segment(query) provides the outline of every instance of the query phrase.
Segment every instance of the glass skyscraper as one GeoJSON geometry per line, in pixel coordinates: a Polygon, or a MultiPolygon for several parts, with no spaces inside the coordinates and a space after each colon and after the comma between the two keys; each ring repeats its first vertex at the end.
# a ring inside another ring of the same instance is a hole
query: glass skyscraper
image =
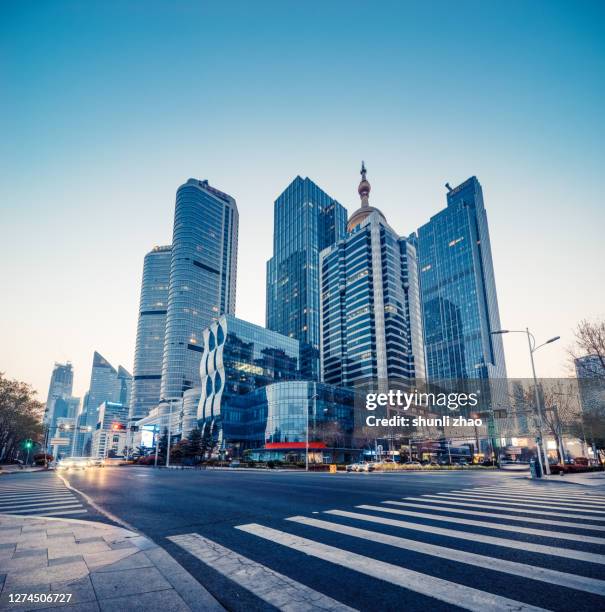
{"type": "Polygon", "coordinates": [[[474,175],[455,189],[448,188],[446,208],[435,215],[418,230],[418,244],[421,294],[423,310],[428,376],[430,380],[478,378],[506,379],[506,370],[501,336],[490,333],[501,329],[488,226],[481,185],[474,175]]]}
{"type": "Polygon", "coordinates": [[[405,382],[425,378],[424,350],[417,268],[416,251],[413,241],[398,235],[388,224],[382,213],[369,205],[370,184],[366,179],[366,170],[362,165],[362,180],[358,189],[361,199],[361,206],[351,217],[347,226],[348,233],[346,237],[320,255],[321,289],[321,362],[322,382],[350,387],[368,383],[405,382]]]}
{"type": "Polygon", "coordinates": [[[73,382],[73,370],[71,362],[64,363],[66,364],[55,363],[51,377],[44,416],[44,423],[49,425],[53,422],[55,405],[56,401],[60,399],[65,399],[72,396],[73,382]]]}
{"type": "Polygon", "coordinates": [[[159,403],[168,298],[171,258],[171,246],[157,246],[145,256],[143,270],[134,362],[132,397],[129,407],[129,420],[134,421],[144,417],[159,403]]]}
{"type": "Polygon", "coordinates": [[[319,252],[344,237],[347,217],[346,209],[309,179],[297,176],[274,203],[274,228],[273,257],[267,262],[267,300],[266,323],[267,328],[301,341],[302,369],[306,378],[317,380],[319,376],[319,252]]]}
{"type": "Polygon", "coordinates": [[[238,212],[235,200],[228,195],[210,186],[207,181],[190,179],[177,190],[176,198],[165,336],[160,393],[160,401],[180,399],[186,390],[200,385],[199,367],[204,348],[202,331],[222,314],[235,312],[235,303],[238,227],[238,212]]]}
{"type": "Polygon", "coordinates": [[[95,428],[97,423],[99,406],[104,402],[112,402],[119,403],[127,407],[130,400],[132,381],[132,375],[120,365],[117,370],[96,350],[93,356],[90,384],[81,413],[77,418],[78,432],[74,439],[73,455],[89,454],[87,450],[87,444],[92,438],[91,429],[95,428]]]}

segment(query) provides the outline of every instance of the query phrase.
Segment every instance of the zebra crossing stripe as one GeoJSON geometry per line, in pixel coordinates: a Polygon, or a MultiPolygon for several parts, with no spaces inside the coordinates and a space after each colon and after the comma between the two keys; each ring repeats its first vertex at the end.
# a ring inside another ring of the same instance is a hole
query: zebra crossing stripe
{"type": "Polygon", "coordinates": [[[536,503],[548,503],[552,502],[575,508],[580,504],[583,508],[585,507],[591,511],[599,512],[603,510],[605,503],[590,501],[575,501],[571,500],[567,501],[560,498],[542,498],[527,494],[515,494],[475,491],[461,490],[449,491],[449,493],[456,494],[469,495],[474,497],[489,498],[518,499],[529,502],[536,503]]]}
{"type": "Polygon", "coordinates": [[[371,511],[376,511],[393,514],[440,521],[504,531],[510,531],[516,533],[521,533],[543,537],[563,539],[601,545],[605,545],[605,538],[569,533],[522,527],[514,525],[454,517],[390,508],[381,506],[367,505],[359,505],[355,508],[371,511]]]}
{"type": "Polygon", "coordinates": [[[327,510],[326,514],[335,515],[370,522],[438,535],[488,544],[514,549],[589,562],[605,566],[605,556],[573,549],[544,545],[492,536],[471,532],[461,531],[429,525],[346,511],[338,510],[327,510]]]}
{"type": "MultiPolygon", "coordinates": [[[[426,495],[426,497],[435,498],[442,498],[468,500],[477,500],[483,503],[501,504],[506,503],[507,505],[538,508],[561,510],[569,512],[582,512],[601,515],[605,515],[605,511],[585,508],[581,508],[551,504],[544,502],[523,501],[515,502],[509,500],[505,498],[500,498],[492,496],[488,497],[481,495],[477,495],[458,493],[440,493],[432,495],[426,495]]],[[[596,516],[591,517],[596,520],[605,520],[604,518],[596,516]]]]}
{"type": "Polygon", "coordinates": [[[544,612],[544,609],[480,590],[365,556],[257,524],[238,525],[237,529],[305,554],[389,583],[446,603],[476,612],[531,612],[544,612]]]}
{"type": "Polygon", "coordinates": [[[50,505],[62,505],[68,503],[76,503],[77,501],[73,496],[65,499],[57,500],[44,500],[46,501],[38,500],[35,502],[19,502],[12,504],[7,504],[0,507],[0,512],[5,512],[9,510],[14,508],[25,507],[46,507],[50,505]]]}
{"type": "Polygon", "coordinates": [[[605,531],[605,526],[595,525],[587,525],[579,523],[532,517],[513,516],[509,514],[479,511],[474,511],[466,509],[454,508],[439,505],[431,500],[425,500],[425,503],[415,503],[386,500],[381,503],[407,507],[459,514],[470,515],[481,517],[490,517],[517,522],[535,523],[543,525],[567,527],[576,529],[596,531],[605,531]]]}
{"type": "Polygon", "coordinates": [[[58,511],[65,509],[79,508],[83,508],[81,504],[75,503],[70,504],[60,505],[46,505],[43,507],[26,507],[12,508],[2,511],[6,514],[12,514],[35,513],[42,515],[47,515],[51,512],[58,511]]]}
{"type": "Polygon", "coordinates": [[[426,495],[422,497],[406,497],[405,500],[417,501],[425,503],[432,502],[450,506],[478,508],[483,508],[491,510],[497,509],[497,510],[544,516],[553,516],[561,518],[568,518],[597,521],[604,521],[602,518],[588,515],[572,514],[542,510],[529,509],[524,507],[520,508],[513,507],[514,505],[523,506],[525,504],[519,504],[482,500],[482,503],[464,498],[454,497],[453,499],[449,499],[432,495],[426,495]],[[437,497],[437,499],[431,499],[429,498],[437,497]]]}
{"type": "Polygon", "coordinates": [[[560,493],[535,491],[537,490],[528,487],[523,489],[500,487],[483,487],[479,488],[465,489],[464,491],[495,493],[500,493],[509,495],[524,496],[528,494],[532,497],[543,499],[556,499],[593,502],[597,504],[605,504],[605,497],[586,494],[560,493]]]}
{"type": "Polygon", "coordinates": [[[39,499],[49,499],[62,498],[68,496],[72,496],[72,494],[67,491],[63,493],[38,495],[33,496],[22,496],[20,495],[16,496],[14,495],[6,497],[0,497],[0,506],[4,503],[10,503],[13,501],[35,501],[39,499]]]}
{"type": "Polygon", "coordinates": [[[354,609],[339,602],[283,575],[267,567],[240,555],[233,551],[195,533],[172,536],[167,538],[210,567],[266,602],[282,610],[304,611],[309,610],[324,610],[332,612],[354,612],[354,609]]]}
{"type": "Polygon", "coordinates": [[[399,537],[302,516],[293,516],[286,520],[322,529],[417,552],[482,568],[492,570],[587,592],[605,597],[605,581],[592,578],[588,578],[537,566],[510,561],[437,545],[407,539],[399,537]]]}
{"type": "MultiPolygon", "coordinates": [[[[560,510],[565,510],[573,512],[590,512],[594,514],[605,514],[605,510],[598,510],[592,507],[586,507],[590,504],[582,504],[582,508],[578,508],[578,504],[557,501],[554,504],[547,500],[537,501],[539,500],[533,500],[529,497],[523,496],[522,505],[537,506],[541,508],[552,508],[560,510]]],[[[513,503],[504,495],[498,495],[494,493],[477,493],[455,492],[449,493],[438,493],[438,495],[443,495],[452,496],[452,495],[475,499],[488,500],[503,501],[507,503],[513,503]]]]}

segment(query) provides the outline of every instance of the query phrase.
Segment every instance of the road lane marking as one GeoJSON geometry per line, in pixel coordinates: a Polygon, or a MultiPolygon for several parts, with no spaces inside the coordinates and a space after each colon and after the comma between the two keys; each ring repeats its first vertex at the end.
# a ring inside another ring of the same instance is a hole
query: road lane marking
{"type": "Polygon", "coordinates": [[[475,511],[464,509],[435,505],[439,502],[425,499],[425,503],[416,503],[386,500],[380,503],[429,510],[482,517],[491,517],[505,519],[510,521],[534,523],[543,525],[567,527],[577,529],[597,531],[605,531],[605,526],[595,525],[587,525],[580,523],[532,517],[523,517],[491,512],[475,511]]]}
{"type": "Polygon", "coordinates": [[[252,523],[235,527],[240,530],[292,549],[312,557],[327,561],[365,575],[377,580],[381,580],[443,602],[476,612],[514,612],[538,612],[544,609],[470,587],[435,577],[348,551],[257,524],[252,523]]]}
{"type": "Polygon", "coordinates": [[[475,487],[465,490],[482,491],[491,491],[496,492],[500,491],[520,494],[531,493],[536,496],[553,498],[560,497],[575,499],[585,499],[605,502],[605,496],[597,494],[586,493],[574,491],[548,491],[544,490],[540,487],[530,486],[519,487],[497,486],[487,486],[485,487],[475,487]]]}
{"type": "Polygon", "coordinates": [[[455,490],[447,492],[453,494],[458,494],[491,499],[519,499],[527,503],[534,503],[541,504],[553,502],[557,504],[561,504],[573,508],[577,508],[579,503],[590,511],[604,513],[604,504],[591,501],[567,501],[561,498],[541,498],[525,494],[516,495],[505,493],[497,493],[462,490],[455,490]]]}
{"type": "Polygon", "coordinates": [[[12,504],[7,504],[0,506],[0,512],[5,512],[11,508],[26,507],[45,507],[51,505],[64,505],[62,504],[77,502],[78,500],[72,496],[71,498],[59,500],[50,500],[42,502],[43,501],[38,500],[35,502],[20,502],[12,504]]]}
{"type": "Polygon", "coordinates": [[[31,507],[23,508],[7,509],[2,512],[5,514],[12,514],[33,513],[37,513],[41,515],[45,515],[51,512],[58,511],[64,509],[79,508],[83,508],[82,504],[75,503],[70,504],[62,505],[47,505],[43,507],[31,507]]]}
{"type": "Polygon", "coordinates": [[[589,562],[605,566],[605,556],[597,554],[567,548],[550,546],[486,535],[473,532],[468,532],[404,521],[377,516],[338,510],[329,510],[324,513],[338,516],[417,531],[421,532],[477,542],[526,551],[589,562]]]}
{"type": "Polygon", "coordinates": [[[593,516],[556,512],[552,512],[544,510],[535,510],[523,508],[516,508],[509,505],[502,505],[496,502],[488,501],[484,503],[471,502],[465,498],[457,498],[449,499],[432,495],[426,495],[422,497],[407,497],[402,499],[406,500],[419,501],[424,503],[431,502],[456,506],[478,508],[483,508],[491,510],[497,509],[497,510],[544,516],[554,516],[562,518],[571,518],[604,522],[602,518],[593,516]],[[426,499],[431,497],[437,497],[437,499],[426,499]]]}
{"type": "Polygon", "coordinates": [[[41,500],[54,499],[73,498],[73,495],[68,492],[65,493],[49,495],[25,497],[26,496],[12,496],[9,498],[0,498],[0,505],[10,504],[17,502],[35,502],[41,500]]]}
{"type": "Polygon", "coordinates": [[[356,609],[345,605],[261,564],[255,562],[196,533],[191,533],[167,538],[210,567],[267,603],[281,610],[309,611],[352,612],[356,609]]]}
{"type": "Polygon", "coordinates": [[[605,597],[605,581],[576,575],[546,568],[501,559],[399,537],[302,516],[293,516],[286,520],[322,529],[417,552],[486,569],[498,571],[509,574],[591,593],[605,597]]]}
{"type": "Polygon", "coordinates": [[[366,505],[359,505],[355,508],[372,511],[378,511],[393,514],[427,519],[432,520],[472,526],[532,535],[543,537],[554,538],[588,543],[601,545],[605,545],[605,538],[560,532],[505,524],[454,517],[390,508],[382,506],[366,505]]]}
{"type": "MultiPolygon", "coordinates": [[[[505,499],[507,498],[488,497],[476,495],[457,493],[440,493],[433,495],[425,495],[422,497],[439,498],[449,498],[467,500],[477,500],[483,503],[503,504],[526,507],[562,510],[569,512],[585,512],[600,515],[605,515],[605,511],[583,508],[576,508],[538,502],[525,501],[515,502],[505,499]]],[[[605,519],[595,515],[593,518],[597,520],[605,520],[605,519]]]]}

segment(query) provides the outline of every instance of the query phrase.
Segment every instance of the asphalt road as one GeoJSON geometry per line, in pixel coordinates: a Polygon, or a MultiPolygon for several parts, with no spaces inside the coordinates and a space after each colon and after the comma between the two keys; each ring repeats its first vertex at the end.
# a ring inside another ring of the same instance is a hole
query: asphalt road
{"type": "Polygon", "coordinates": [[[460,472],[390,474],[346,474],[225,471],[157,471],[147,468],[105,468],[68,475],[68,483],[91,498],[100,507],[144,533],[169,551],[229,610],[276,610],[291,598],[323,596],[335,608],[335,601],[358,610],[512,610],[516,609],[585,610],[605,609],[605,558],[601,555],[605,538],[605,495],[570,485],[534,484],[514,473],[460,472]],[[225,548],[218,552],[210,550],[215,543],[225,548]],[[402,506],[382,503],[386,501],[404,502],[402,506]],[[283,576],[297,582],[292,587],[283,576]],[[235,553],[235,562],[225,561],[235,553]],[[301,596],[295,593],[304,584],[301,596]]]}

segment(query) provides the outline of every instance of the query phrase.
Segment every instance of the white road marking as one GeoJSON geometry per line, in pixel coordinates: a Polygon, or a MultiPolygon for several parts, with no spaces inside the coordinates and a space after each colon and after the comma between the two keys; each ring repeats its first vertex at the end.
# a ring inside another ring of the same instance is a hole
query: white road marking
{"type": "Polygon", "coordinates": [[[458,514],[471,515],[479,517],[491,517],[505,519],[509,521],[534,523],[543,525],[567,527],[577,529],[596,531],[605,531],[605,526],[595,525],[587,525],[577,522],[559,521],[551,519],[538,518],[534,517],[523,517],[500,513],[479,511],[474,511],[466,509],[454,508],[438,505],[438,501],[429,500],[425,500],[425,503],[416,503],[386,500],[381,503],[430,510],[458,514]]]}
{"type": "Polygon", "coordinates": [[[605,539],[599,537],[531,528],[507,524],[454,517],[390,508],[381,506],[367,505],[359,505],[355,508],[371,511],[376,511],[399,515],[421,518],[438,521],[472,526],[532,535],[543,537],[555,538],[601,545],[605,545],[605,539]]]}
{"type": "MultiPolygon", "coordinates": [[[[601,515],[605,515],[605,511],[583,508],[572,507],[538,502],[524,501],[514,502],[505,498],[487,497],[479,495],[456,493],[441,493],[433,495],[426,495],[426,497],[437,498],[450,498],[468,500],[475,500],[483,502],[482,503],[503,504],[526,507],[562,510],[569,512],[583,512],[601,515]]],[[[595,515],[593,518],[599,520],[605,520],[605,519],[595,515]]]]}
{"type": "Polygon", "coordinates": [[[38,513],[42,515],[46,515],[49,513],[46,511],[55,511],[63,509],[79,508],[83,508],[81,504],[75,503],[70,504],[60,505],[45,505],[42,507],[26,507],[12,508],[3,510],[3,513],[8,514],[34,513],[38,513]]]}
{"type": "Polygon", "coordinates": [[[196,533],[173,536],[167,538],[213,569],[255,595],[262,600],[281,610],[308,611],[352,612],[355,610],[339,602],[254,561],[240,555],[231,550],[203,537],[196,533]]]}
{"type": "Polygon", "coordinates": [[[589,501],[581,501],[565,500],[560,497],[556,498],[542,498],[534,496],[530,494],[517,494],[462,490],[448,491],[452,494],[460,494],[483,498],[495,499],[518,499],[524,502],[541,504],[553,502],[560,505],[568,506],[572,508],[577,508],[579,504],[584,508],[592,512],[599,512],[604,513],[603,509],[605,505],[599,502],[589,501]]]}
{"type": "Polygon", "coordinates": [[[520,494],[531,493],[536,496],[553,498],[562,497],[567,498],[592,500],[605,502],[605,496],[599,494],[585,493],[581,491],[570,491],[567,489],[560,491],[545,490],[541,487],[531,486],[514,487],[502,485],[504,486],[493,486],[475,487],[465,490],[482,491],[491,491],[496,492],[500,491],[520,494]]]}
{"type": "Polygon", "coordinates": [[[442,546],[435,545],[376,532],[302,516],[293,516],[286,520],[319,528],[397,547],[437,557],[443,559],[451,560],[485,569],[497,571],[521,577],[584,591],[603,596],[605,595],[605,581],[592,578],[588,578],[537,566],[520,563],[487,556],[442,546]]]}
{"type": "Polygon", "coordinates": [[[427,533],[499,546],[514,549],[572,559],[605,565],[605,556],[593,553],[585,552],[567,548],[551,546],[485,535],[473,532],[458,531],[451,529],[393,519],[377,516],[338,510],[328,510],[327,514],[334,515],[412,530],[427,533]]]}
{"type": "Polygon", "coordinates": [[[503,505],[497,502],[482,500],[486,503],[481,503],[473,502],[465,498],[454,497],[453,499],[449,499],[435,495],[426,495],[422,497],[407,497],[402,499],[424,502],[422,503],[433,502],[448,505],[466,507],[483,508],[491,510],[497,510],[544,516],[554,516],[562,518],[571,518],[604,522],[602,518],[593,516],[545,511],[547,510],[535,510],[523,508],[517,508],[513,507],[509,504],[503,505]],[[430,498],[438,498],[436,499],[428,499],[430,498]]]}
{"type": "Polygon", "coordinates": [[[378,580],[384,581],[461,608],[478,612],[531,612],[536,612],[543,609],[470,587],[445,580],[351,552],[257,524],[248,524],[235,527],[238,529],[313,557],[330,562],[378,580]]]}

